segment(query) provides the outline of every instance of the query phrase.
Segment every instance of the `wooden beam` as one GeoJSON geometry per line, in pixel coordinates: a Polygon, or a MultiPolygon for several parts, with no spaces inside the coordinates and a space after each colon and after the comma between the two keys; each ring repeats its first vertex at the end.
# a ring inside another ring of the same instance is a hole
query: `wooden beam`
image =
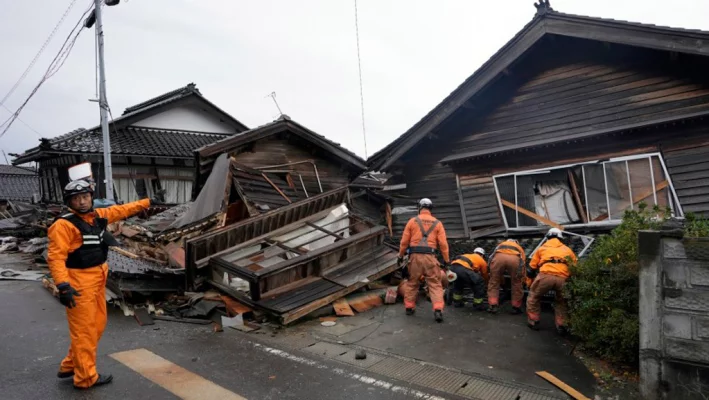
{"type": "Polygon", "coordinates": [[[549,382],[553,384],[563,391],[576,400],[592,400],[585,396],[562,381],[557,378],[553,375],[545,371],[537,371],[536,374],[549,382]]]}
{"type": "Polygon", "coordinates": [[[267,177],[265,173],[261,173],[262,177],[290,204],[292,204],[292,202],[286,194],[282,192],[280,188],[267,177]]]}
{"type": "Polygon", "coordinates": [[[519,212],[542,223],[550,226],[555,227],[561,230],[564,230],[564,227],[546,218],[510,202],[501,198],[500,200],[503,205],[519,212]]]}
{"type": "MultiPolygon", "coordinates": [[[[632,204],[634,205],[651,196],[656,192],[664,189],[669,186],[669,182],[666,180],[657,184],[654,191],[651,189],[635,197],[632,204]]],[[[592,221],[601,221],[607,218],[609,214],[601,214],[592,221]]]]}
{"type": "Polygon", "coordinates": [[[587,213],[586,212],[581,201],[578,189],[573,172],[569,168],[568,173],[575,204],[576,203],[577,208],[580,212],[583,223],[588,223],[587,213]]]}
{"type": "Polygon", "coordinates": [[[306,225],[307,225],[327,234],[336,237],[336,241],[340,240],[345,239],[341,234],[338,234],[324,228],[313,223],[307,220],[306,225]]]}

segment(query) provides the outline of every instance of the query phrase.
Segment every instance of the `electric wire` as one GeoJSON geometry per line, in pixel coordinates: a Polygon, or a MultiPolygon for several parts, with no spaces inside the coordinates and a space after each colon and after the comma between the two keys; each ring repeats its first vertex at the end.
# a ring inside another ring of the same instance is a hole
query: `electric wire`
{"type": "Polygon", "coordinates": [[[364,98],[363,93],[363,88],[362,69],[361,65],[360,44],[359,32],[358,15],[357,0],[354,0],[355,18],[356,41],[357,43],[357,52],[359,75],[360,96],[361,106],[362,132],[363,132],[364,146],[365,159],[368,158],[366,129],[365,118],[364,98]]]}
{"type": "Polygon", "coordinates": [[[34,88],[19,108],[4,122],[0,126],[6,126],[0,134],[0,138],[4,136],[22,111],[39,89],[50,77],[57,73],[64,64],[74,46],[82,30],[80,26],[88,14],[94,8],[90,5],[72,29],[62,45],[59,51],[50,64],[41,80],[34,88]]]}
{"type": "Polygon", "coordinates": [[[22,74],[14,84],[11,88],[0,101],[0,105],[4,105],[5,101],[12,95],[22,82],[27,76],[34,66],[58,30],[65,20],[71,10],[74,6],[77,0],[72,0],[71,2],[45,41],[29,64],[22,74]]]}

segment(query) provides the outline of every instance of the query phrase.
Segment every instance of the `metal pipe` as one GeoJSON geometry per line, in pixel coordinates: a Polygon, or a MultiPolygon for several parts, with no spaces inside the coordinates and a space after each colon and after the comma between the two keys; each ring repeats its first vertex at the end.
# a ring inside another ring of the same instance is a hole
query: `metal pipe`
{"type": "Polygon", "coordinates": [[[517,188],[517,175],[514,175],[514,182],[515,202],[515,217],[516,227],[519,227],[519,212],[517,188]]]}
{"type": "Polygon", "coordinates": [[[587,185],[587,183],[585,175],[585,167],[586,166],[582,165],[582,174],[584,189],[584,194],[586,206],[587,220],[589,224],[591,222],[590,213],[590,208],[588,200],[587,185]]]}
{"type": "Polygon", "coordinates": [[[658,160],[659,160],[668,183],[671,191],[671,195],[679,212],[679,217],[684,217],[684,214],[681,205],[677,196],[669,174],[662,158],[660,154],[657,154],[658,160]]]}
{"type": "Polygon", "coordinates": [[[629,164],[627,160],[625,162],[626,166],[626,170],[628,183],[629,195],[631,210],[634,210],[633,198],[632,191],[631,181],[629,169],[629,164]]]}
{"type": "Polygon", "coordinates": [[[310,198],[309,197],[306,187],[305,187],[303,179],[301,174],[298,174],[300,182],[304,191],[306,198],[310,198]]]}
{"type": "Polygon", "coordinates": [[[612,218],[610,205],[608,187],[607,178],[606,163],[602,163],[604,178],[604,184],[607,203],[607,216],[608,220],[611,220],[612,218]]]}
{"type": "Polygon", "coordinates": [[[498,203],[500,210],[506,229],[510,228],[507,221],[504,208],[500,200],[500,196],[496,178],[493,177],[493,183],[495,191],[498,201],[498,203]]]}
{"type": "Polygon", "coordinates": [[[315,173],[316,177],[319,187],[321,193],[323,193],[323,190],[319,176],[316,164],[313,161],[312,163],[315,173]]]}
{"type": "Polygon", "coordinates": [[[654,202],[655,205],[657,205],[657,196],[655,182],[654,173],[654,169],[653,167],[651,158],[648,158],[648,160],[650,168],[651,182],[653,194],[654,202]]]}

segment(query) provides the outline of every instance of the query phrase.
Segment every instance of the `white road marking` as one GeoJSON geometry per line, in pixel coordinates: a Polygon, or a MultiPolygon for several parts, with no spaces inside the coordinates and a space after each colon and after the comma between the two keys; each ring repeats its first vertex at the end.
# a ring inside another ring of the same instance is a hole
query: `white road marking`
{"type": "Polygon", "coordinates": [[[163,358],[143,348],[111,354],[110,356],[183,400],[217,399],[222,400],[245,400],[247,399],[226,389],[163,358]]]}
{"type": "Polygon", "coordinates": [[[369,385],[399,393],[423,400],[447,400],[444,398],[423,392],[407,387],[396,385],[392,383],[363,375],[352,373],[340,368],[334,368],[316,361],[306,358],[294,355],[284,351],[261,345],[262,344],[253,343],[255,347],[270,354],[295,362],[321,369],[325,369],[338,375],[353,379],[369,385]]]}

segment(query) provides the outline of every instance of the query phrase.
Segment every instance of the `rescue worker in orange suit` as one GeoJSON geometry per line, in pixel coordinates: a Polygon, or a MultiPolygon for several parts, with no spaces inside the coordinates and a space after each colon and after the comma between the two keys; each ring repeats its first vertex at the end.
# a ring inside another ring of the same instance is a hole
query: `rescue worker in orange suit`
{"type": "Polygon", "coordinates": [[[524,293],[522,280],[524,273],[525,257],[525,253],[523,249],[515,239],[509,239],[500,243],[495,249],[490,261],[490,271],[491,277],[488,286],[488,312],[497,314],[499,305],[499,297],[500,287],[504,277],[506,271],[510,277],[511,281],[512,314],[522,314],[521,308],[524,293]]]}
{"type": "Polygon", "coordinates": [[[409,278],[404,284],[404,302],[407,315],[414,315],[421,277],[425,277],[433,307],[435,321],[443,322],[444,294],[442,283],[441,265],[435,254],[439,250],[446,265],[450,263],[449,250],[444,225],[431,214],[433,204],[429,198],[420,199],[418,206],[419,215],[409,220],[405,228],[400,242],[399,261],[401,263],[405,254],[409,253],[409,261],[408,268],[409,278]]]}
{"type": "Polygon", "coordinates": [[[537,250],[530,262],[530,269],[539,271],[529,290],[527,304],[528,327],[538,331],[541,308],[541,298],[552,289],[555,293],[555,324],[559,333],[563,335],[567,333],[567,306],[563,294],[564,284],[570,275],[569,264],[577,262],[577,257],[569,247],[565,245],[562,231],[556,228],[551,228],[546,236],[547,241],[537,250]]]}
{"type": "Polygon", "coordinates": [[[116,205],[101,209],[93,210],[93,188],[86,180],[78,180],[70,183],[65,187],[63,198],[70,212],[56,218],[48,231],[48,264],[59,294],[59,301],[66,307],[71,343],[68,353],[61,363],[58,373],[59,378],[73,377],[74,388],[83,389],[106,384],[112,381],[111,374],[99,374],[96,370],[96,356],[98,343],[104,330],[107,320],[105,289],[108,272],[107,258],[110,245],[118,245],[117,241],[106,232],[107,225],[114,222],[125,219],[147,209],[151,204],[151,199],[145,199],[123,205],[116,205]]]}
{"type": "Polygon", "coordinates": [[[453,305],[458,308],[464,306],[463,297],[463,292],[465,288],[472,288],[474,297],[473,299],[474,309],[481,311],[485,309],[483,304],[485,296],[487,283],[489,279],[488,264],[484,257],[486,252],[481,248],[475,248],[473,253],[460,255],[453,260],[449,269],[456,274],[456,278],[453,282],[453,305]]]}

